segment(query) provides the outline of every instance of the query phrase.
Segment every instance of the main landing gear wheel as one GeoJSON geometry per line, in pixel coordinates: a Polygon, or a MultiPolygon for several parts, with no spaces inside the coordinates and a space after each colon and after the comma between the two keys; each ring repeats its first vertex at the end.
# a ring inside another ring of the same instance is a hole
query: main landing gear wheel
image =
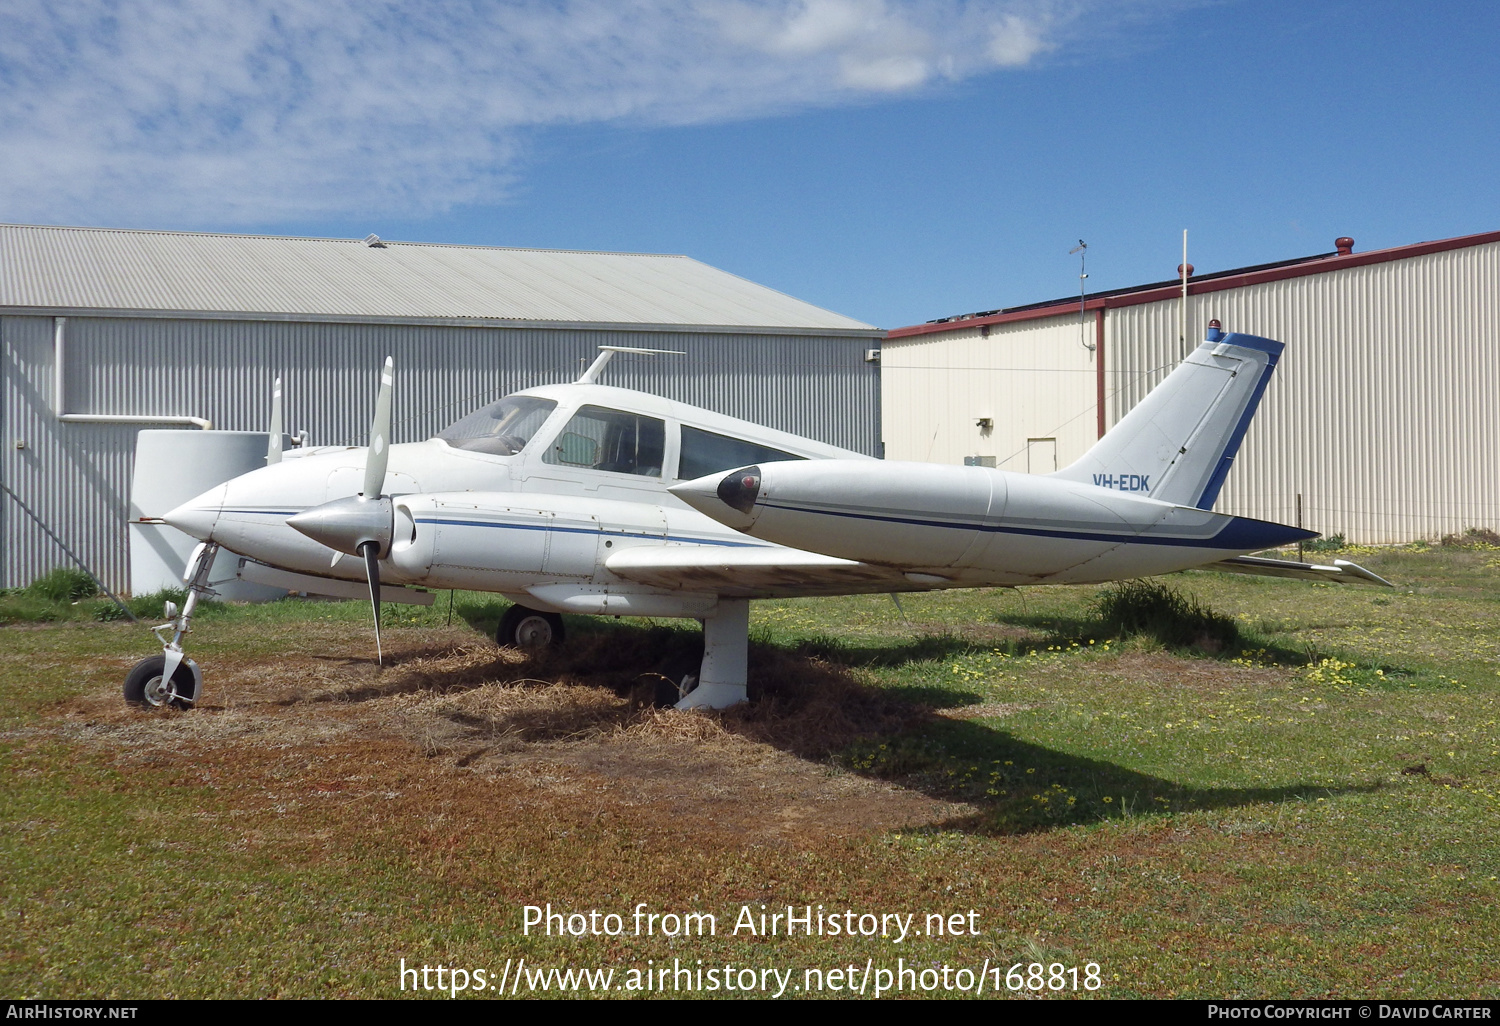
{"type": "Polygon", "coordinates": [[[160,654],[143,659],[132,668],[124,683],[124,698],[128,704],[145,709],[173,708],[188,709],[192,707],[191,697],[195,688],[193,672],[186,659],[176,668],[170,686],[164,677],[165,656],[160,654]]]}
{"type": "Polygon", "coordinates": [[[658,707],[672,707],[697,687],[703,656],[701,647],[690,646],[688,650],[676,653],[666,660],[659,673],[655,675],[656,686],[653,704],[658,707]]]}
{"type": "Polygon", "coordinates": [[[564,625],[559,614],[538,611],[519,605],[513,605],[502,617],[496,632],[497,643],[503,647],[514,647],[530,651],[538,651],[551,647],[560,647],[564,639],[564,625]]]}

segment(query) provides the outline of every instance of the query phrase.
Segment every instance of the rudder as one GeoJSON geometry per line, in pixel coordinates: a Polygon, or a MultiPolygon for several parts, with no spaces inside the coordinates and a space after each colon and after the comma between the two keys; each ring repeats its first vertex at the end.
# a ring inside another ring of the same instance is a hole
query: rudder
{"type": "Polygon", "coordinates": [[[1214,504],[1285,345],[1277,341],[1235,332],[1215,338],[1216,327],[1210,336],[1078,461],[1050,476],[1137,494],[1177,504],[1210,510],[1214,504]]]}

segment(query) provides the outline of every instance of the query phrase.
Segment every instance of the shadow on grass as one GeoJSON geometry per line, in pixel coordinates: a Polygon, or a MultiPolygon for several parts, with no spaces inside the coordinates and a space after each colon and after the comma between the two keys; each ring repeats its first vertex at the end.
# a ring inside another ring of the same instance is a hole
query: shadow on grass
{"type": "Polygon", "coordinates": [[[791,650],[801,655],[822,659],[835,664],[848,667],[896,668],[914,663],[941,661],[949,657],[988,647],[948,635],[926,635],[921,637],[887,645],[855,645],[836,638],[820,636],[797,642],[791,650]]]}
{"type": "Polygon", "coordinates": [[[490,637],[494,637],[500,618],[512,604],[496,596],[479,593],[465,592],[462,598],[455,598],[452,604],[454,617],[462,620],[475,630],[490,637]]]}
{"type": "Polygon", "coordinates": [[[974,704],[981,698],[958,687],[881,688],[862,682],[853,666],[888,665],[972,647],[952,639],[897,645],[885,661],[859,661],[862,651],[816,641],[789,647],[753,641],[750,652],[749,703],[726,710],[686,715],[659,709],[659,681],[701,656],[701,638],[695,629],[582,620],[566,648],[528,655],[511,650],[481,651],[436,647],[405,651],[377,683],[359,682],[315,700],[360,701],[419,690],[445,694],[494,685],[534,689],[533,700],[449,719],[470,731],[480,750],[494,737],[553,743],[627,728],[647,741],[735,735],[946,801],[968,804],[975,812],[929,828],[988,834],[1025,833],[1139,815],[1216,809],[1375,789],[1381,784],[1336,788],[1309,782],[1278,787],[1200,788],[1022,740],[1007,731],[942,715],[942,709],[974,704]],[[551,701],[546,689],[558,685],[580,685],[612,691],[619,701],[604,696],[583,705],[563,690],[551,701]],[[451,656],[469,655],[457,668],[451,656]]]}
{"type": "Polygon", "coordinates": [[[979,696],[938,686],[891,689],[864,685],[842,666],[773,645],[752,648],[750,705],[717,713],[725,728],[795,753],[945,800],[970,804],[977,812],[932,828],[990,834],[1021,833],[1145,814],[1219,809],[1319,795],[1376,790],[1380,783],[1335,789],[1309,782],[1278,787],[1200,788],[1021,740],[1005,730],[940,715],[939,710],[975,703],[979,696]]]}
{"type": "MultiPolygon", "coordinates": [[[[1126,640],[1144,635],[1154,637],[1166,650],[1193,657],[1235,658],[1248,657],[1282,666],[1306,666],[1330,654],[1310,646],[1296,648],[1275,641],[1252,629],[1241,629],[1236,641],[1228,643],[1207,637],[1186,643],[1174,635],[1109,624],[1094,616],[1061,617],[1031,614],[1007,614],[996,617],[995,624],[1018,629],[1020,637],[989,641],[970,640],[950,635],[929,635],[888,645],[851,643],[836,638],[818,637],[797,642],[791,650],[847,667],[894,668],[913,663],[941,661],[949,657],[973,653],[993,653],[1016,657],[1087,647],[1091,643],[1126,640]]],[[[1370,667],[1392,671],[1400,668],[1390,666],[1370,667]]]]}
{"type": "Polygon", "coordinates": [[[941,799],[964,802],[976,808],[975,813],[932,826],[936,829],[988,834],[1016,834],[1146,815],[1222,809],[1346,793],[1369,793],[1383,786],[1381,782],[1341,787],[1304,783],[1275,787],[1196,787],[1127,768],[1110,762],[1074,755],[1017,738],[1009,732],[970,722],[930,721],[921,728],[893,736],[861,740],[832,755],[832,760],[857,772],[904,786],[941,799]]]}
{"type": "MultiPolygon", "coordinates": [[[[586,617],[566,617],[568,642],[560,648],[528,653],[483,643],[461,645],[442,643],[408,647],[385,654],[384,667],[373,681],[366,677],[309,694],[281,699],[281,706],[307,702],[363,702],[400,694],[419,693],[451,694],[496,684],[539,686],[568,682],[604,687],[637,706],[663,705],[679,696],[671,681],[699,668],[703,652],[701,633],[697,628],[656,626],[644,627],[586,617]]],[[[368,668],[374,660],[373,652],[367,656],[315,656],[322,661],[339,666],[368,668]]],[[[502,611],[509,603],[497,603],[502,611]]]]}
{"type": "MultiPolygon", "coordinates": [[[[1290,667],[1308,666],[1337,653],[1306,643],[1290,644],[1277,640],[1266,630],[1248,626],[1240,626],[1233,641],[1207,636],[1184,642],[1181,636],[1166,631],[1144,630],[1129,624],[1111,624],[1096,616],[1063,617],[1021,614],[1002,614],[994,622],[1033,632],[1032,637],[992,645],[972,646],[1015,656],[1087,646],[1090,642],[1121,641],[1144,636],[1154,638],[1166,651],[1198,658],[1207,657],[1223,659],[1248,658],[1261,662],[1290,667]]],[[[1369,668],[1405,674],[1409,670],[1389,664],[1373,665],[1369,668]]],[[[1350,625],[1316,625],[1325,627],[1350,625]]]]}
{"type": "MultiPolygon", "coordinates": [[[[977,652],[992,652],[1021,657],[1111,640],[1151,636],[1171,653],[1222,658],[1251,657],[1259,661],[1294,667],[1307,666],[1335,654],[1307,644],[1289,645],[1252,626],[1234,629],[1233,621],[1182,597],[1180,592],[1155,580],[1128,582],[1103,591],[1094,609],[1085,615],[1065,616],[1019,612],[999,614],[992,623],[1017,630],[1020,637],[976,640],[939,632],[889,643],[855,643],[825,635],[800,640],[790,647],[800,654],[850,668],[893,668],[977,652]]],[[[492,637],[509,601],[480,593],[461,593],[454,610],[472,629],[492,637]]],[[[582,638],[630,628],[622,623],[593,617],[564,617],[570,637],[582,638]]],[[[686,621],[673,626],[650,628],[697,633],[697,627],[686,621]]],[[[1380,665],[1387,674],[1408,672],[1400,666],[1380,665]]],[[[773,643],[763,636],[755,640],[768,645],[773,643]]]]}

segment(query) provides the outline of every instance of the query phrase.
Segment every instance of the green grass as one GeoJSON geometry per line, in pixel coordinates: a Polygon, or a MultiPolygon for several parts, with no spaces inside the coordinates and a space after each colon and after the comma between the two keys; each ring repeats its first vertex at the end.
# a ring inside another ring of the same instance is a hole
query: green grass
{"type": "MultiPolygon", "coordinates": [[[[675,958],[797,968],[855,964],[1099,963],[1106,997],[1494,997],[1500,993],[1500,851],[1500,553],[1473,545],[1363,552],[1354,557],[1399,585],[1393,591],[1198,573],[1168,579],[1181,601],[1138,601],[1153,617],[1118,616],[1118,590],[1088,588],[946,593],[769,602],[754,605],[752,671],[763,702],[836,686],[858,729],[825,725],[812,698],[803,735],[792,714],[769,727],[727,715],[730,740],[681,741],[662,733],[582,735],[563,725],[525,740],[562,707],[541,684],[424,685],[363,700],[326,682],[339,672],[365,673],[369,610],[360,602],[221,607],[199,622],[190,646],[219,705],[145,720],[116,708],[122,670],[152,647],[143,629],[84,618],[0,629],[0,989],[12,997],[397,996],[396,959],[500,970],[508,958],[624,969],[675,958]],[[898,912],[977,911],[984,934],[891,944],[877,939],[724,937],[741,904],[898,912]],[[520,906],[547,902],[567,909],[711,911],[721,917],[721,935],[705,940],[521,936],[520,906]],[[507,690],[540,704],[508,719],[462,703],[507,690]],[[1197,616],[1228,618],[1235,634],[1205,647],[1200,630],[1174,631],[1197,616]],[[286,705],[323,686],[337,700],[286,705]]],[[[387,642],[413,659],[482,658],[504,601],[464,593],[428,608],[388,607],[387,642]]],[[[607,665],[671,643],[631,622],[568,618],[570,638],[607,665]]],[[[586,663],[540,663],[498,668],[495,680],[589,678],[586,663]]]]}

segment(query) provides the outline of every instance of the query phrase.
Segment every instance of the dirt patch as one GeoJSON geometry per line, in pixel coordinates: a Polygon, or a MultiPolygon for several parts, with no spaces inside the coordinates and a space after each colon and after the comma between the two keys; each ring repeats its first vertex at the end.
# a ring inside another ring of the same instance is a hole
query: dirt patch
{"type": "Polygon", "coordinates": [[[751,704],[724,711],[683,713],[654,707],[645,698],[661,640],[645,630],[582,640],[574,650],[533,658],[465,637],[435,638],[433,632],[392,632],[383,671],[362,658],[362,639],[345,640],[322,655],[290,653],[271,662],[207,659],[204,702],[192,712],[143,713],[123,707],[115,684],[68,701],[34,729],[111,751],[119,768],[160,774],[169,766],[242,793],[239,800],[267,810],[316,809],[323,816],[355,806],[388,816],[395,807],[441,801],[447,817],[490,819],[532,816],[573,821],[622,816],[634,829],[707,844],[788,843],[948,821],[974,810],[835,768],[825,758],[858,738],[904,729],[926,714],[861,685],[839,666],[767,648],[752,655],[751,704]]]}

